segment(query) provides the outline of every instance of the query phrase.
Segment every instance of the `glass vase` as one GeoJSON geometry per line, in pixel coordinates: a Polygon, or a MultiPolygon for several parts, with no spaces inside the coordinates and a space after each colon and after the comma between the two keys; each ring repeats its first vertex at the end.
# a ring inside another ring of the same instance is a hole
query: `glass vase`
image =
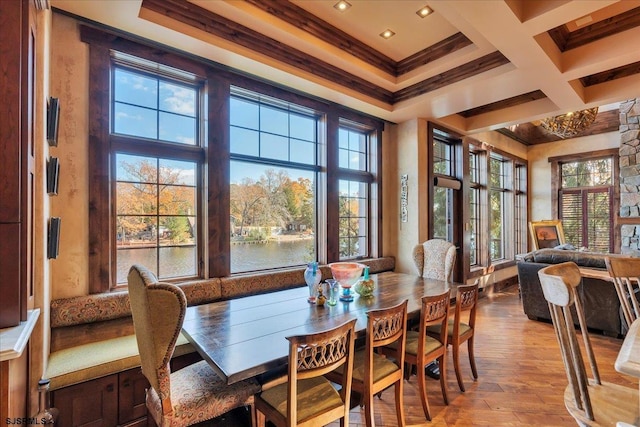
{"type": "Polygon", "coordinates": [[[321,280],[321,273],[318,267],[318,262],[312,262],[308,264],[306,269],[304,272],[304,279],[309,289],[309,293],[308,302],[315,303],[318,292],[318,286],[321,280]]]}

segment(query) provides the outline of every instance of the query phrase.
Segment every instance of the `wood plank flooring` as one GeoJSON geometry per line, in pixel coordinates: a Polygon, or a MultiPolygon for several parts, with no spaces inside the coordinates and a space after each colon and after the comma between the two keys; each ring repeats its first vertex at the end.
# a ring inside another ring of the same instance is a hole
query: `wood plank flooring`
{"type": "MultiPolygon", "coordinates": [[[[478,322],[475,351],[479,377],[477,381],[473,383],[465,344],[461,353],[461,366],[467,391],[463,394],[458,388],[451,360],[450,349],[447,361],[449,406],[444,406],[438,380],[428,379],[428,395],[433,419],[430,423],[424,418],[415,377],[404,383],[404,392],[406,425],[414,426],[576,426],[575,422],[564,407],[563,395],[567,382],[557,342],[551,324],[530,320],[524,315],[518,295],[518,289],[514,286],[500,292],[482,292],[479,302],[478,322]]],[[[637,381],[616,372],[613,365],[623,340],[590,333],[602,380],[637,388],[637,381]]],[[[375,426],[397,426],[392,389],[383,393],[382,398],[375,400],[375,426]]],[[[209,425],[217,427],[236,427],[248,424],[244,414],[233,413],[209,425]]],[[[350,412],[350,426],[359,427],[365,425],[363,411],[357,406],[350,412]]],[[[333,423],[330,427],[337,427],[340,423],[333,423]]]]}

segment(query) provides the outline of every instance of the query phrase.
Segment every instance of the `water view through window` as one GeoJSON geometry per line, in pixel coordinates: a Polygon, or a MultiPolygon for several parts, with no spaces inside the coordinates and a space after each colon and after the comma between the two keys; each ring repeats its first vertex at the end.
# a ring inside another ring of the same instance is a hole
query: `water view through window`
{"type": "Polygon", "coordinates": [[[117,247],[117,282],[125,282],[129,267],[133,264],[139,263],[154,271],[157,276],[163,278],[193,276],[197,273],[196,228],[196,163],[148,157],[127,155],[118,153],[116,157],[117,171],[116,225],[117,247]]]}
{"type": "Polygon", "coordinates": [[[231,247],[230,256],[232,273],[301,265],[316,260],[316,203],[317,145],[317,118],[313,112],[295,105],[281,102],[262,95],[235,88],[230,103],[230,148],[232,161],[230,166],[230,223],[231,247]]]}

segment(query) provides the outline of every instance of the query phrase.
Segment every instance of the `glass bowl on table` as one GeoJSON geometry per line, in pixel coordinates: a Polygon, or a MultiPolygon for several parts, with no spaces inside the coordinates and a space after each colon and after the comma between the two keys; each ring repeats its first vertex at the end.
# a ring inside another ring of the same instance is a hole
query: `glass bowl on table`
{"type": "Polygon", "coordinates": [[[356,284],[361,277],[363,269],[367,266],[363,264],[355,262],[338,262],[329,264],[333,277],[340,285],[342,292],[339,299],[345,302],[353,301],[353,296],[351,293],[351,287],[356,284]]]}

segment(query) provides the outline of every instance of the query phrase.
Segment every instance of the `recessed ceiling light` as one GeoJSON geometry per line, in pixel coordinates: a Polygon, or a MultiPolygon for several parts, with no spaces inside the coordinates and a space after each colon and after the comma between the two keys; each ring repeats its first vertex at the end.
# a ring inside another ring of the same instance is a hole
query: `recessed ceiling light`
{"type": "Polygon", "coordinates": [[[335,8],[341,12],[343,12],[350,8],[351,6],[351,4],[344,0],[341,0],[333,6],[335,8]]]}
{"type": "Polygon", "coordinates": [[[384,38],[384,39],[388,39],[395,35],[395,34],[396,33],[389,29],[388,29],[381,33],[380,32],[380,36],[384,38]]]}
{"type": "Polygon", "coordinates": [[[420,9],[415,13],[422,18],[423,18],[431,14],[434,11],[428,6],[424,6],[424,7],[420,9]]]}

